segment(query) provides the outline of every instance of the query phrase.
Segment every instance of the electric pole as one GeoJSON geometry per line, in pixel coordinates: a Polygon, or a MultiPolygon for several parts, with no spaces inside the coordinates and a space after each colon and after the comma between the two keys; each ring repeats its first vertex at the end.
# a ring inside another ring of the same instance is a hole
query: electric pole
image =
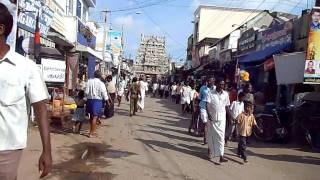
{"type": "MultiPolygon", "coordinates": [[[[103,44],[102,53],[103,61],[104,61],[103,63],[107,64],[105,58],[106,60],[106,54],[105,56],[106,50],[106,40],[107,40],[106,38],[108,30],[107,16],[110,11],[106,11],[108,10],[104,11],[101,11],[105,13],[104,20],[104,24],[103,39],[103,44]]],[[[102,70],[105,71],[105,70],[106,69],[102,70]]],[[[106,65],[105,67],[107,67],[106,65]]]]}

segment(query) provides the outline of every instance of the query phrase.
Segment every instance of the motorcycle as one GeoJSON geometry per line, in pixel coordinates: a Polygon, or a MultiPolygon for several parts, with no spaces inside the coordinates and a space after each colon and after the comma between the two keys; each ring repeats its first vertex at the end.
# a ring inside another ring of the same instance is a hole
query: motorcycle
{"type": "Polygon", "coordinates": [[[255,137],[259,140],[267,142],[273,142],[286,143],[290,141],[291,135],[290,137],[292,122],[292,113],[295,107],[291,106],[287,106],[289,107],[272,108],[271,110],[266,110],[262,113],[258,113],[255,115],[256,121],[259,127],[263,129],[263,133],[260,133],[258,130],[254,129],[253,133],[255,137]]]}
{"type": "Polygon", "coordinates": [[[297,134],[297,139],[306,143],[311,147],[314,148],[320,148],[320,107],[320,93],[314,92],[310,92],[312,93],[304,93],[298,94],[298,97],[300,105],[294,112],[294,116],[295,134],[297,134]]]}

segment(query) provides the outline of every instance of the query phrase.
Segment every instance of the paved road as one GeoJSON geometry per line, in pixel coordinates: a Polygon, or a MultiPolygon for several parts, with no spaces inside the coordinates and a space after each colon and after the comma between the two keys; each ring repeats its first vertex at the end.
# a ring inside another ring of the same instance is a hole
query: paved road
{"type": "MultiPolygon", "coordinates": [[[[280,180],[319,180],[320,154],[307,151],[298,146],[268,144],[252,141],[249,150],[250,164],[243,165],[242,160],[235,156],[237,143],[230,143],[226,150],[226,155],[229,160],[227,164],[217,165],[206,160],[207,147],[201,145],[202,139],[188,135],[186,127],[189,123],[189,117],[182,117],[179,113],[180,107],[166,100],[147,98],[145,111],[132,118],[128,117],[128,104],[116,109],[116,114],[114,118],[104,121],[103,126],[98,129],[99,137],[95,139],[89,139],[84,136],[71,134],[67,131],[52,134],[54,166],[53,173],[46,179],[55,180],[107,180],[112,179],[116,180],[187,179],[203,180],[210,179],[265,180],[275,179],[280,180]]],[[[29,131],[29,140],[28,147],[24,152],[23,158],[19,170],[19,180],[32,180],[37,179],[38,175],[36,163],[41,149],[40,139],[36,129],[32,127],[29,131]]]]}

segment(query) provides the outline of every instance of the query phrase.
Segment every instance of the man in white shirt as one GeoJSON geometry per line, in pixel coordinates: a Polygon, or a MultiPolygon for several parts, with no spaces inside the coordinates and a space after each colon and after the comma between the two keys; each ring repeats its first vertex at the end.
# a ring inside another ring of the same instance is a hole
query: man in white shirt
{"type": "Polygon", "coordinates": [[[189,107],[191,99],[190,100],[190,96],[191,86],[190,88],[189,83],[185,83],[187,84],[185,86],[184,84],[181,90],[181,99],[182,109],[182,113],[185,114],[185,113],[189,107]]]}
{"type": "Polygon", "coordinates": [[[124,96],[126,85],[126,81],[122,78],[124,77],[121,77],[118,87],[117,91],[118,107],[120,107],[122,98],[123,94],[124,96]]]}
{"type": "Polygon", "coordinates": [[[227,159],[224,158],[225,133],[226,121],[226,115],[227,109],[230,105],[230,103],[229,96],[227,92],[223,90],[225,87],[225,81],[221,79],[220,78],[217,82],[216,90],[210,90],[208,94],[206,99],[207,105],[206,104],[208,115],[208,120],[209,120],[207,124],[208,128],[208,137],[209,153],[209,157],[211,161],[213,157],[220,157],[220,162],[227,162],[227,159]]]}
{"type": "Polygon", "coordinates": [[[175,81],[171,87],[171,96],[172,102],[175,102],[176,100],[176,90],[177,86],[175,81]]]}
{"type": "Polygon", "coordinates": [[[245,94],[242,92],[240,92],[238,96],[238,100],[232,102],[229,109],[230,119],[226,129],[227,132],[226,133],[225,143],[227,144],[228,140],[230,140],[236,128],[236,120],[237,116],[244,112],[244,100],[245,94]]]}
{"type": "Polygon", "coordinates": [[[154,82],[152,88],[153,93],[153,97],[157,96],[156,95],[156,93],[158,89],[158,83],[156,82],[154,82]]]}
{"type": "Polygon", "coordinates": [[[114,103],[116,95],[116,86],[114,81],[113,80],[112,75],[108,75],[106,79],[107,81],[106,86],[108,95],[110,96],[109,102],[110,106],[105,106],[105,114],[106,118],[110,118],[114,116],[114,103]]]}
{"type": "Polygon", "coordinates": [[[12,30],[13,22],[13,18],[5,5],[0,2],[0,87],[0,143],[0,180],[15,180],[17,177],[17,171],[21,155],[24,148],[26,149],[27,141],[28,118],[26,96],[33,106],[41,137],[43,149],[39,161],[39,170],[42,171],[40,178],[44,177],[51,172],[52,162],[50,138],[48,121],[47,116],[47,111],[45,102],[48,98],[48,91],[41,77],[39,69],[33,61],[27,60],[22,56],[16,53],[13,48],[6,44],[6,39],[12,30]]]}
{"type": "Polygon", "coordinates": [[[146,81],[145,83],[145,78],[143,78],[141,77],[139,82],[140,90],[140,99],[139,99],[137,104],[139,109],[142,111],[144,110],[144,104],[146,93],[148,90],[148,85],[146,81]]]}
{"type": "Polygon", "coordinates": [[[93,79],[88,80],[85,93],[87,98],[87,110],[90,115],[90,132],[88,136],[90,138],[96,136],[97,136],[96,131],[96,124],[98,119],[101,114],[101,110],[103,105],[103,101],[104,99],[107,104],[107,106],[110,106],[109,102],[109,98],[107,92],[105,84],[101,81],[101,72],[99,71],[95,71],[93,79]]]}

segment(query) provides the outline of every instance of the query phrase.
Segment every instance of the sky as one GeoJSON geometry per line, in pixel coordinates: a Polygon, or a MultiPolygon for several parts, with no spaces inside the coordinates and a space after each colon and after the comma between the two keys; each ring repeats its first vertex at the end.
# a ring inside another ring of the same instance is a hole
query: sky
{"type": "Polygon", "coordinates": [[[141,34],[161,36],[166,36],[166,45],[167,54],[171,56],[174,61],[179,61],[186,58],[187,40],[193,31],[193,25],[191,22],[193,19],[193,13],[199,5],[213,5],[217,6],[256,9],[286,12],[299,15],[303,9],[311,8],[315,4],[315,0],[96,0],[97,4],[96,8],[90,10],[90,18],[99,22],[103,22],[103,14],[99,11],[107,10],[112,12],[108,14],[108,25],[112,27],[112,29],[121,31],[123,26],[124,40],[124,52],[126,57],[135,58],[140,42],[141,34]]]}

